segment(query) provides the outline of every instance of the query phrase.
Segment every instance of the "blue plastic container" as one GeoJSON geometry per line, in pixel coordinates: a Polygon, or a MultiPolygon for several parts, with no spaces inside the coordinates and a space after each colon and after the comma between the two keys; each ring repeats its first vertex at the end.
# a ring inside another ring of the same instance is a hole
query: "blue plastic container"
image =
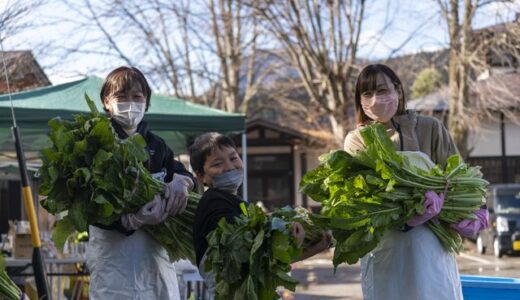
{"type": "Polygon", "coordinates": [[[475,276],[470,275],[461,275],[461,280],[463,295],[465,300],[510,300],[520,300],[520,279],[501,277],[475,276]]]}

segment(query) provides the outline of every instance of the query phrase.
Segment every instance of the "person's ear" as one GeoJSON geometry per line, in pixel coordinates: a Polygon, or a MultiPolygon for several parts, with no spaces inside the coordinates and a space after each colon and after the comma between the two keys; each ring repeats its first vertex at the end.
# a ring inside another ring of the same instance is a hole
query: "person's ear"
{"type": "Polygon", "coordinates": [[[398,96],[399,101],[400,103],[404,96],[403,93],[403,89],[401,85],[396,83],[395,85],[394,83],[394,86],[398,96]]]}
{"type": "Polygon", "coordinates": [[[105,111],[109,111],[110,106],[109,102],[108,97],[107,97],[103,99],[103,104],[105,111]]]}
{"type": "Polygon", "coordinates": [[[204,181],[204,176],[201,172],[197,171],[195,171],[195,174],[198,181],[205,185],[207,184],[204,181]]]}

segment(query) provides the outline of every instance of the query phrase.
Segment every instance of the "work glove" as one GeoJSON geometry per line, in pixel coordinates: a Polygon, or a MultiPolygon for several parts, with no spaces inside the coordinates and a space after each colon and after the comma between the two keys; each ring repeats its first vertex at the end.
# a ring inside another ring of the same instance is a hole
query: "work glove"
{"type": "Polygon", "coordinates": [[[475,212],[476,220],[471,220],[467,219],[463,220],[457,224],[452,224],[451,227],[455,229],[462,236],[471,238],[476,236],[478,232],[489,227],[489,223],[488,220],[489,214],[486,208],[481,208],[475,212]]]}
{"type": "Polygon", "coordinates": [[[174,216],[183,212],[186,207],[189,195],[189,191],[193,188],[193,182],[190,177],[178,174],[174,174],[174,177],[172,181],[166,184],[165,189],[166,210],[170,216],[174,216]]]}
{"type": "Polygon", "coordinates": [[[292,222],[291,227],[293,236],[295,237],[298,247],[300,247],[303,243],[305,236],[305,231],[301,223],[297,222],[292,222]]]}
{"type": "Polygon", "coordinates": [[[444,201],[444,194],[438,194],[433,191],[426,191],[425,195],[424,208],[424,214],[418,214],[412,217],[407,223],[408,226],[414,227],[422,224],[439,214],[442,208],[444,201]]]}
{"type": "Polygon", "coordinates": [[[156,195],[153,200],[147,203],[142,207],[135,213],[126,214],[121,217],[121,224],[128,230],[136,230],[145,225],[155,225],[164,222],[168,216],[168,212],[166,210],[166,204],[164,200],[158,195],[156,195]]]}

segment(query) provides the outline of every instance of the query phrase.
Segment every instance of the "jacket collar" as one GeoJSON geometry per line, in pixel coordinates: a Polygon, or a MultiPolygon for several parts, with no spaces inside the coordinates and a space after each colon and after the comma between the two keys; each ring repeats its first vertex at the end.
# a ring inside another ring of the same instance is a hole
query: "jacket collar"
{"type": "Polygon", "coordinates": [[[404,114],[394,116],[393,118],[394,122],[398,123],[401,127],[402,128],[415,128],[415,127],[417,123],[417,114],[415,110],[408,110],[403,113],[404,114]]]}

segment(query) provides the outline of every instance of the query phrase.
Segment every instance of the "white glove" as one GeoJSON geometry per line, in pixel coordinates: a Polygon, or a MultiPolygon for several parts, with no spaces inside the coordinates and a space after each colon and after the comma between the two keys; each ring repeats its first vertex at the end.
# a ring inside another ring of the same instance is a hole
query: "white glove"
{"type": "Polygon", "coordinates": [[[136,230],[145,225],[155,225],[164,222],[168,216],[168,212],[166,209],[166,202],[158,195],[156,195],[153,200],[149,202],[139,209],[139,211],[135,213],[126,214],[121,217],[121,222],[124,227],[129,230],[136,230]]]}
{"type": "Polygon", "coordinates": [[[189,191],[193,188],[193,182],[190,177],[178,174],[174,174],[173,180],[165,185],[165,189],[166,211],[172,216],[182,213],[186,207],[189,195],[189,191]]]}

